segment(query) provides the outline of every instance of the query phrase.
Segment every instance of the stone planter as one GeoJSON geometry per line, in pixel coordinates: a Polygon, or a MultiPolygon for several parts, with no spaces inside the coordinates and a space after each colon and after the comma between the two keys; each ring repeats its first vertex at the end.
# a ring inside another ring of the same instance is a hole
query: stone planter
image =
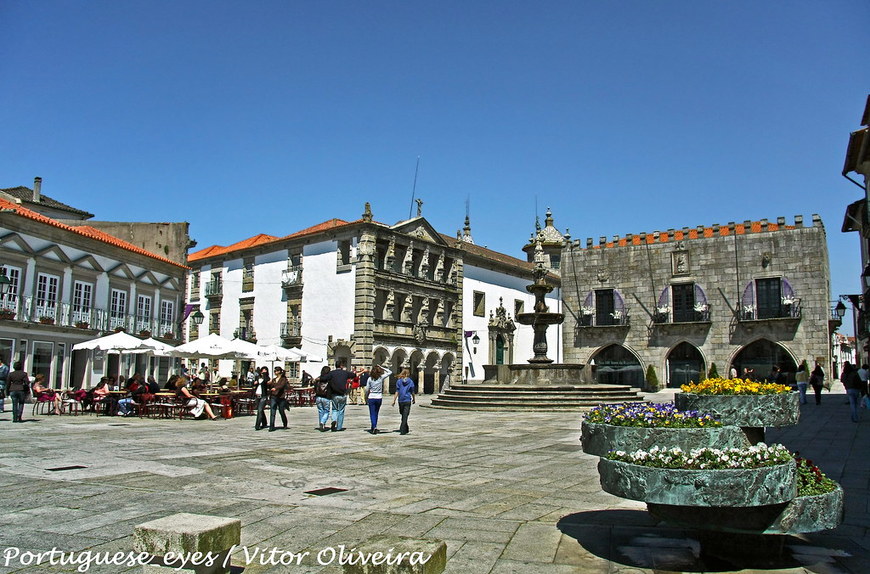
{"type": "Polygon", "coordinates": [[[667,469],[637,465],[603,458],[599,462],[598,469],[603,490],[620,497],[655,504],[710,507],[742,507],[772,505],[791,501],[796,496],[796,467],[793,461],[785,464],[754,469],[698,470],[667,469]]]}
{"type": "Polygon", "coordinates": [[[837,484],[837,489],[825,494],[795,498],[789,503],[773,525],[765,533],[808,533],[837,528],[842,523],[844,508],[844,492],[841,486],[837,484]]]}
{"type": "Polygon", "coordinates": [[[582,422],[582,445],[585,453],[598,456],[605,456],[609,450],[622,450],[628,452],[639,450],[648,450],[655,446],[668,449],[678,447],[685,451],[707,447],[714,448],[737,448],[750,445],[745,435],[739,427],[733,426],[690,428],[644,427],[631,427],[617,426],[599,423],[582,422]]]}
{"type": "Polygon", "coordinates": [[[655,517],[666,522],[670,525],[683,528],[698,528],[715,531],[760,534],[794,534],[814,532],[836,528],[842,522],[843,512],[843,491],[839,484],[837,489],[829,493],[814,496],[798,497],[787,503],[753,507],[707,507],[648,504],[648,510],[655,517]]]}
{"type": "Polygon", "coordinates": [[[675,406],[681,410],[696,410],[716,415],[723,423],[743,427],[775,427],[797,425],[800,413],[798,392],[767,395],[704,395],[681,393],[675,394],[675,406]]]}

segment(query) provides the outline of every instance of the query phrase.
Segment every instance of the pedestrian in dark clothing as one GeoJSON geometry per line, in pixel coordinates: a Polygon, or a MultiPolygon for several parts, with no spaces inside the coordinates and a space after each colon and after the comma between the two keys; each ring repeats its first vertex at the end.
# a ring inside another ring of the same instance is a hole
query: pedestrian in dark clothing
{"type": "Polygon", "coordinates": [[[271,411],[270,416],[269,432],[275,431],[276,414],[280,414],[283,424],[284,429],[288,429],[288,422],[286,412],[288,404],[285,395],[289,388],[289,382],[282,368],[276,367],[274,370],[274,378],[269,382],[270,406],[271,411]]]}
{"type": "Polygon", "coordinates": [[[862,394],[862,389],[863,385],[855,367],[848,362],[845,362],[841,376],[841,380],[846,390],[849,401],[850,409],[850,414],[852,422],[859,422],[859,406],[862,394]]]}
{"type": "Polygon", "coordinates": [[[8,375],[7,384],[10,399],[12,400],[13,420],[12,422],[16,423],[24,422],[23,417],[23,411],[25,402],[30,392],[30,383],[28,375],[23,369],[23,363],[20,360],[13,365],[13,371],[8,375]]]}
{"type": "Polygon", "coordinates": [[[260,430],[268,426],[268,422],[265,413],[265,408],[269,403],[270,399],[269,390],[269,385],[270,379],[268,367],[261,367],[258,372],[254,385],[252,394],[257,403],[257,410],[255,422],[255,430],[260,430]]]}
{"type": "Polygon", "coordinates": [[[814,391],[815,397],[815,404],[820,406],[821,400],[821,392],[823,387],[825,374],[818,362],[816,360],[814,369],[810,376],[810,384],[814,391]]]}
{"type": "Polygon", "coordinates": [[[336,363],[336,368],[327,375],[329,379],[329,392],[331,396],[332,418],[331,431],[336,432],[344,431],[343,423],[347,399],[348,382],[356,378],[353,372],[346,370],[346,361],[341,359],[336,363]]]}

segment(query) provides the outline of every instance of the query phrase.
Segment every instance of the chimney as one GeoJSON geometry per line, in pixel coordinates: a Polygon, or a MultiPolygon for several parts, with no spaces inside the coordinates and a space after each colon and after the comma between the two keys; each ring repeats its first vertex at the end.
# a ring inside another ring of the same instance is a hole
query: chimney
{"type": "Polygon", "coordinates": [[[35,177],[34,181],[32,201],[35,203],[39,203],[41,200],[41,189],[42,177],[35,177]]]}

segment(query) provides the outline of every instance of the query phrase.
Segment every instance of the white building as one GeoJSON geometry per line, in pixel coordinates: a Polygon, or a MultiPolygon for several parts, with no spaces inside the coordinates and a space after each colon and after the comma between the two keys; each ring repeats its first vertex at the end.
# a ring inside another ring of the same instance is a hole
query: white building
{"type": "MultiPolygon", "coordinates": [[[[283,237],[258,235],[228,246],[212,246],[190,255],[189,299],[207,318],[200,327],[190,326],[191,339],[210,332],[289,347],[301,347],[306,354],[332,363],[343,357],[353,366],[368,366],[374,362],[387,365],[394,373],[409,367],[422,392],[436,392],[449,374],[453,383],[461,379],[482,380],[484,363],[524,361],[532,356],[532,328],[513,323],[513,314],[531,309],[535,298],[524,288],[532,282],[532,264],[473,244],[469,222],[456,238],[438,233],[421,215],[392,225],[375,222],[368,204],[361,219],[351,222],[334,219],[283,237]]],[[[550,347],[555,354],[561,351],[558,329],[552,329],[550,347]]],[[[316,375],[323,362],[303,363],[302,368],[316,375]]],[[[551,309],[559,309],[559,290],[552,292],[551,309]]],[[[558,287],[558,275],[551,276],[558,287]]]]}

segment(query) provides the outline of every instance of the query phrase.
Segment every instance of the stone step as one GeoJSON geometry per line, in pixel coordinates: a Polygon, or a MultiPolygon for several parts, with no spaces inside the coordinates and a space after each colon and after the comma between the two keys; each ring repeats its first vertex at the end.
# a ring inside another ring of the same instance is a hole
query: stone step
{"type": "Polygon", "coordinates": [[[603,403],[616,403],[642,401],[639,389],[621,385],[534,386],[500,385],[487,385],[457,385],[443,392],[437,397],[432,399],[431,406],[435,408],[474,410],[576,410],[587,409],[603,403]]]}
{"type": "Polygon", "coordinates": [[[549,396],[593,397],[618,396],[633,395],[636,393],[630,389],[602,391],[572,390],[561,391],[549,389],[545,389],[514,391],[502,390],[504,389],[479,391],[467,389],[459,390],[450,389],[441,393],[442,396],[507,396],[528,397],[549,396]]]}

